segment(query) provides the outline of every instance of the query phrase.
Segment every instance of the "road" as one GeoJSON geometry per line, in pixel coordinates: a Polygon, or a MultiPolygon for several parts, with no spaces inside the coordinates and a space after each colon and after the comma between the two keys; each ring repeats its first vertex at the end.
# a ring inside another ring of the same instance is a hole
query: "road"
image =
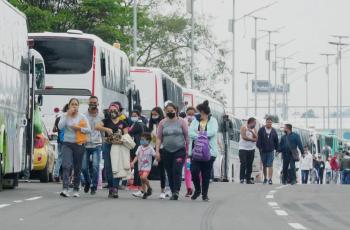
{"type": "Polygon", "coordinates": [[[336,230],[349,229],[350,223],[350,186],[334,185],[298,185],[294,186],[266,185],[242,185],[230,183],[211,183],[210,194],[211,201],[206,203],[200,200],[192,201],[182,196],[180,201],[158,200],[159,193],[158,184],[154,182],[154,195],[147,200],[133,198],[130,191],[120,191],[120,199],[107,199],[107,190],[101,190],[94,196],[84,194],[79,198],[61,198],[58,194],[62,185],[56,184],[42,184],[33,182],[31,183],[21,183],[19,188],[15,190],[6,190],[0,193],[0,230],[36,230],[81,229],[88,230],[93,229],[162,230],[177,230],[182,229],[205,230],[248,230],[257,229],[264,230],[315,229],[332,229],[336,230]]]}

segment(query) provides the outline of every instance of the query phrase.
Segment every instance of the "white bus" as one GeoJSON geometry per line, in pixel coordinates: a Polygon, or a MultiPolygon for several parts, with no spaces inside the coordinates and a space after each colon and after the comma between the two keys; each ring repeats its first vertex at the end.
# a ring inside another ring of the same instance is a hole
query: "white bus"
{"type": "Polygon", "coordinates": [[[87,100],[92,95],[99,97],[100,108],[107,109],[111,102],[118,101],[122,104],[124,108],[128,108],[128,92],[130,91],[128,78],[129,76],[129,61],[127,55],[117,47],[108,44],[95,35],[88,34],[75,30],[70,30],[65,33],[52,33],[48,32],[40,33],[32,33],[28,36],[34,40],[34,48],[40,52],[44,59],[46,70],[46,89],[40,92],[44,97],[44,102],[42,108],[42,116],[45,124],[51,134],[54,123],[56,117],[65,104],[73,97],[80,99],[80,110],[84,112],[88,109],[87,100]]]}
{"type": "Polygon", "coordinates": [[[229,141],[225,142],[224,126],[224,122],[223,118],[225,114],[225,109],[224,104],[219,101],[214,99],[211,97],[196,90],[184,88],[183,89],[184,106],[183,111],[184,111],[189,107],[195,107],[199,104],[208,99],[212,115],[217,119],[219,127],[218,142],[219,149],[219,153],[214,163],[213,168],[213,176],[214,180],[218,180],[219,181],[223,180],[232,181],[233,179],[233,171],[232,173],[233,166],[233,162],[230,158],[231,154],[229,151],[229,141]],[[228,147],[227,152],[227,164],[225,161],[225,148],[228,147]],[[226,170],[224,169],[226,164],[226,170]],[[225,143],[227,143],[226,147],[225,143]]]}
{"type": "Polygon", "coordinates": [[[1,36],[0,43],[1,50],[0,51],[0,191],[3,187],[13,188],[17,186],[19,174],[25,170],[32,170],[33,138],[33,112],[35,96],[35,88],[44,86],[45,69],[44,68],[43,60],[39,53],[33,50],[28,47],[28,40],[26,18],[23,14],[6,1],[0,0],[0,32],[1,36]],[[35,86],[33,90],[32,84],[35,86]]]}
{"type": "Polygon", "coordinates": [[[183,103],[182,86],[175,80],[165,73],[160,69],[156,68],[136,67],[132,67],[130,72],[131,80],[139,91],[140,95],[141,103],[143,110],[146,114],[150,114],[150,111],[155,107],[164,107],[165,102],[170,101],[172,102],[181,109],[183,103]]]}

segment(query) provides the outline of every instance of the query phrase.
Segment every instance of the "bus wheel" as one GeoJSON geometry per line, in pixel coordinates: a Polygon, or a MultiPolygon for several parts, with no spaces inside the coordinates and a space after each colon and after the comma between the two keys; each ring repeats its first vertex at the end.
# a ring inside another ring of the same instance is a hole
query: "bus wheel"
{"type": "Polygon", "coordinates": [[[3,188],[9,189],[13,189],[17,187],[18,185],[18,178],[19,174],[17,173],[12,173],[14,174],[9,174],[4,177],[3,178],[2,184],[3,182],[3,188]]]}

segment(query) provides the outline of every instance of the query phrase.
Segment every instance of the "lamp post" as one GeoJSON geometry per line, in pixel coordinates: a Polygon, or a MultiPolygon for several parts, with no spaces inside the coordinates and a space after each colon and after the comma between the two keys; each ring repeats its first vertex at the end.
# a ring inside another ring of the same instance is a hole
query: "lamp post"
{"type": "Polygon", "coordinates": [[[326,53],[322,53],[319,55],[327,57],[326,58],[326,66],[327,82],[328,87],[327,90],[327,112],[328,116],[327,123],[328,130],[330,130],[330,77],[329,66],[330,68],[329,62],[329,58],[330,56],[334,56],[336,54],[326,53]]]}
{"type": "Polygon", "coordinates": [[[306,111],[305,115],[306,119],[306,128],[308,128],[308,115],[309,117],[308,112],[308,72],[309,74],[308,70],[308,66],[313,64],[315,63],[309,62],[299,62],[300,64],[305,65],[305,74],[306,90],[306,96],[305,100],[306,104],[306,111]]]}
{"type": "Polygon", "coordinates": [[[249,75],[255,74],[253,72],[249,72],[243,71],[239,73],[246,75],[244,76],[246,76],[246,116],[248,116],[249,99],[249,75]]]}
{"type": "Polygon", "coordinates": [[[136,66],[137,66],[137,0],[134,0],[133,5],[133,65],[136,66]]]}

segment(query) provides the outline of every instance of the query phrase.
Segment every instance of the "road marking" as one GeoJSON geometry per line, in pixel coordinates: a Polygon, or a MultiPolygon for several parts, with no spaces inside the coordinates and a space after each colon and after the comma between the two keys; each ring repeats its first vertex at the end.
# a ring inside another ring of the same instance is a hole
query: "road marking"
{"type": "Polygon", "coordinates": [[[10,206],[10,204],[0,204],[0,209],[5,207],[10,206]]]}
{"type": "Polygon", "coordinates": [[[268,194],[274,194],[278,191],[274,190],[272,190],[268,192],[270,193],[268,194]]]}
{"type": "Polygon", "coordinates": [[[26,199],[28,201],[32,201],[37,200],[42,198],[42,196],[36,196],[38,197],[34,197],[26,199]]]}
{"type": "Polygon", "coordinates": [[[278,203],[276,202],[268,202],[268,205],[272,207],[278,206],[278,203]]]}
{"type": "Polygon", "coordinates": [[[20,200],[16,200],[12,202],[16,203],[22,203],[24,201],[20,200]]]}
{"type": "Polygon", "coordinates": [[[288,186],[289,185],[283,185],[281,186],[275,188],[277,189],[281,189],[288,186]]]}
{"type": "Polygon", "coordinates": [[[24,218],[19,218],[19,221],[24,221],[24,218]]]}
{"type": "Polygon", "coordinates": [[[287,223],[293,228],[299,230],[305,230],[308,228],[306,228],[302,225],[298,223],[287,223]]]}
{"type": "Polygon", "coordinates": [[[275,210],[275,213],[279,216],[288,216],[288,213],[283,210],[275,210]]]}
{"type": "Polygon", "coordinates": [[[274,199],[274,195],[266,195],[265,198],[268,199],[274,199]]]}

